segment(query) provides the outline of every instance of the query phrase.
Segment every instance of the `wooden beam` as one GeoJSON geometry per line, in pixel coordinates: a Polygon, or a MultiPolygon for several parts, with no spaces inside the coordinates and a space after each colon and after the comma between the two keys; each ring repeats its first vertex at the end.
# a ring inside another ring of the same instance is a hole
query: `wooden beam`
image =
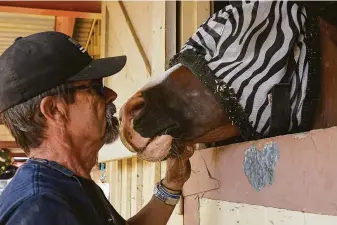
{"type": "Polygon", "coordinates": [[[100,13],[101,11],[101,6],[102,2],[100,1],[68,1],[40,1],[42,0],[34,1],[16,1],[18,0],[12,1],[5,1],[1,0],[0,5],[4,6],[21,7],[31,8],[46,9],[62,10],[73,11],[85,12],[96,13],[100,13]]]}
{"type": "Polygon", "coordinates": [[[101,10],[102,15],[102,19],[100,20],[101,24],[100,28],[101,30],[101,37],[100,44],[101,42],[100,51],[100,56],[101,58],[105,58],[107,54],[107,19],[108,21],[107,14],[107,7],[106,2],[102,1],[101,10]]]}
{"type": "Polygon", "coordinates": [[[20,13],[23,14],[33,14],[37,15],[54,16],[67,17],[76,18],[83,18],[100,19],[101,17],[101,13],[96,13],[80,12],[74,11],[58,10],[46,9],[30,8],[18,7],[4,6],[0,6],[0,12],[20,13]]]}
{"type": "Polygon", "coordinates": [[[177,2],[173,1],[169,1],[165,2],[165,28],[164,32],[165,38],[165,70],[168,69],[169,61],[176,53],[177,51],[177,2]]]}
{"type": "Polygon", "coordinates": [[[131,196],[131,216],[133,216],[142,209],[142,203],[143,183],[143,161],[136,157],[134,157],[130,160],[132,160],[132,180],[131,189],[132,187],[131,196]]]}
{"type": "Polygon", "coordinates": [[[0,148],[19,148],[19,147],[15,141],[0,141],[0,148]]]}
{"type": "Polygon", "coordinates": [[[85,48],[87,51],[91,38],[94,31],[95,26],[97,22],[97,19],[94,19],[92,23],[92,25],[90,29],[89,35],[88,35],[86,43],[85,48]]]}
{"type": "Polygon", "coordinates": [[[73,36],[74,29],[75,23],[76,18],[71,17],[57,16],[55,22],[55,31],[61,32],[71,37],[73,36]]]}
{"type": "Polygon", "coordinates": [[[13,153],[9,151],[10,158],[11,156],[12,158],[15,157],[26,157],[28,156],[24,153],[13,153]]]}
{"type": "Polygon", "coordinates": [[[150,63],[142,46],[139,39],[138,38],[135,30],[132,24],[131,20],[123,3],[124,2],[118,1],[120,9],[122,12],[125,20],[127,24],[133,38],[141,55],[145,65],[147,71],[151,76],[151,67],[150,63]]]}
{"type": "Polygon", "coordinates": [[[179,48],[181,48],[185,43],[195,32],[203,22],[205,22],[210,15],[211,10],[211,6],[210,2],[206,1],[181,1],[180,4],[180,22],[179,26],[180,26],[179,44],[180,44],[179,48]]]}
{"type": "Polygon", "coordinates": [[[314,122],[314,129],[327,128],[334,126],[337,126],[337,116],[336,118],[337,110],[336,104],[337,98],[337,79],[336,75],[337,67],[337,30],[336,26],[329,24],[323,20],[320,20],[320,23],[321,59],[320,92],[320,98],[316,107],[316,111],[317,110],[314,122]]]}

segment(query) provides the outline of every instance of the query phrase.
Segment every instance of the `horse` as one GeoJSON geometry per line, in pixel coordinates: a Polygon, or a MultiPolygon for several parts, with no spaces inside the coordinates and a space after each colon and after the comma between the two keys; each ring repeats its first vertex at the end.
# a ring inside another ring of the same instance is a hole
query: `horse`
{"type": "Polygon", "coordinates": [[[134,94],[123,106],[120,111],[120,136],[123,143],[130,151],[137,153],[138,157],[148,161],[161,161],[172,155],[181,155],[185,145],[193,145],[199,143],[210,143],[229,140],[247,141],[310,130],[315,122],[316,108],[320,101],[320,80],[331,72],[321,68],[321,57],[326,53],[321,51],[320,37],[325,36],[337,43],[337,33],[334,28],[337,20],[335,13],[336,3],[310,3],[275,1],[253,1],[227,6],[214,14],[205,21],[171,60],[170,68],[163,74],[157,76],[134,94]],[[330,25],[330,32],[321,32],[324,24],[330,25]]]}

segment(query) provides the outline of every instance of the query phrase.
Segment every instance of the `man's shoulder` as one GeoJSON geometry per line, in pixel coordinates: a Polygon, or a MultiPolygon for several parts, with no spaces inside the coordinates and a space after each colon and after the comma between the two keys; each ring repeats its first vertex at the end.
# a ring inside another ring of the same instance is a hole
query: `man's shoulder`
{"type": "MultiPolygon", "coordinates": [[[[28,202],[38,202],[44,206],[44,202],[48,202],[52,201],[57,202],[61,204],[63,199],[64,199],[62,192],[62,183],[67,180],[65,176],[51,169],[39,164],[32,163],[28,163],[23,165],[19,168],[14,176],[0,196],[0,223],[7,218],[12,214],[22,205],[28,202]]],[[[63,204],[67,204],[67,201],[63,201],[63,204]]],[[[66,193],[63,191],[64,195],[66,193]]],[[[65,182],[65,186],[67,183],[65,182]]]]}
{"type": "Polygon", "coordinates": [[[36,179],[38,179],[38,165],[28,164],[20,167],[17,171],[15,175],[3,191],[0,196],[0,209],[1,215],[8,208],[17,204],[23,200],[28,198],[36,194],[38,189],[36,179]]]}
{"type": "Polygon", "coordinates": [[[39,193],[28,198],[21,202],[21,204],[17,206],[13,212],[9,214],[6,218],[2,218],[0,221],[3,223],[10,225],[19,224],[25,224],[29,225],[34,224],[41,224],[41,223],[53,225],[53,224],[57,225],[61,224],[65,225],[69,224],[74,225],[80,224],[79,219],[75,212],[68,202],[61,197],[54,193],[39,193]]]}

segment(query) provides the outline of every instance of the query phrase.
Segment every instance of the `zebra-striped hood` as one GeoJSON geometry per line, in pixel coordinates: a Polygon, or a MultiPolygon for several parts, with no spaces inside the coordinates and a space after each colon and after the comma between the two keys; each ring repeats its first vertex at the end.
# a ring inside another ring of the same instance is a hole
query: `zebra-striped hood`
{"type": "Polygon", "coordinates": [[[316,61],[316,53],[311,45],[315,37],[311,34],[317,34],[317,26],[310,25],[305,8],[293,2],[279,1],[254,1],[256,2],[244,3],[235,7],[231,5],[216,13],[205,22],[187,42],[179,53],[171,60],[172,64],[181,63],[192,71],[207,87],[211,89],[231,120],[240,130],[243,137],[247,140],[268,136],[270,127],[271,105],[273,98],[271,91],[275,84],[284,83],[290,83],[290,118],[288,126],[288,132],[304,130],[305,116],[310,109],[305,108],[307,103],[308,83],[309,78],[314,75],[311,69],[311,60],[316,61]]]}

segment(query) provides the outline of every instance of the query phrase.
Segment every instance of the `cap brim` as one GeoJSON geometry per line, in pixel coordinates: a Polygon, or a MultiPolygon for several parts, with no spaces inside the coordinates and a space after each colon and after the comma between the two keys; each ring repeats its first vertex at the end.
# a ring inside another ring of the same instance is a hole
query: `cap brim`
{"type": "Polygon", "coordinates": [[[106,77],[111,76],[119,72],[123,69],[125,65],[127,60],[127,56],[115,56],[117,57],[112,57],[99,59],[95,59],[85,68],[75,75],[69,78],[68,80],[71,81],[80,81],[85,80],[100,79],[106,77]]]}

